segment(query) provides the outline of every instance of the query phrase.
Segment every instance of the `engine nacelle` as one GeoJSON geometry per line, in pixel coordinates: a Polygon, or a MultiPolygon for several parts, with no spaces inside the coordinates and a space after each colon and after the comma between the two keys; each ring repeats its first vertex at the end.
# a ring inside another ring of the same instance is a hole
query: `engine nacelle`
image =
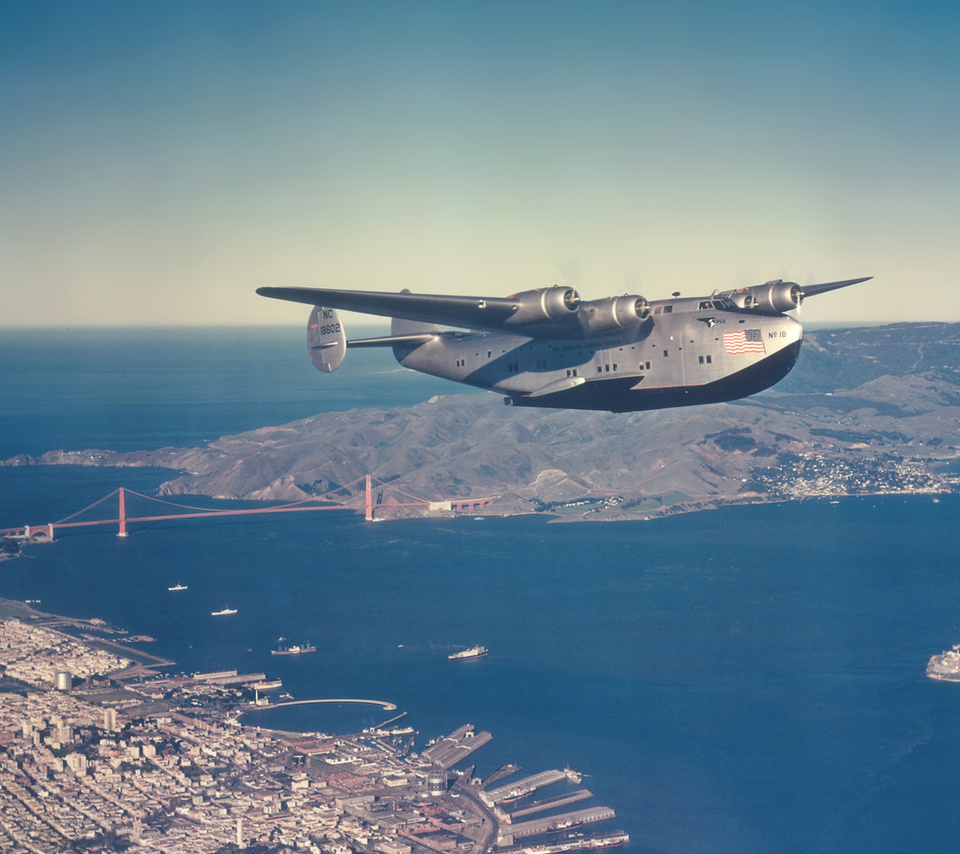
{"type": "Polygon", "coordinates": [[[623,328],[638,325],[648,318],[650,310],[647,300],[643,296],[630,295],[586,302],[581,305],[581,314],[586,321],[587,330],[591,333],[613,332],[623,328]]]}
{"type": "Polygon", "coordinates": [[[534,324],[549,320],[560,320],[576,314],[580,305],[580,297],[574,289],[568,288],[553,287],[522,292],[509,298],[516,304],[516,309],[507,322],[516,325],[534,324]]]}
{"type": "Polygon", "coordinates": [[[774,280],[758,286],[753,286],[725,292],[718,295],[728,298],[741,308],[754,309],[762,311],[781,313],[799,307],[803,299],[803,291],[801,286],[795,283],[781,280],[774,280]]]}

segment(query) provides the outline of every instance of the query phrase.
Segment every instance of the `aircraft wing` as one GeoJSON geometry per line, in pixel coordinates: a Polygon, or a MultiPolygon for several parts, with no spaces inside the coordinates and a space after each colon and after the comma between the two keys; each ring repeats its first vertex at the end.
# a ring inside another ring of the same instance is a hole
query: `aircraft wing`
{"type": "Polygon", "coordinates": [[[805,298],[852,285],[867,281],[874,277],[865,277],[827,283],[803,285],[800,286],[805,298]]]}
{"type": "Polygon", "coordinates": [[[261,287],[255,292],[262,296],[306,304],[407,320],[463,327],[478,330],[533,334],[520,327],[533,325],[522,310],[522,302],[515,298],[508,298],[413,294],[407,291],[398,293],[291,287],[261,287]]]}

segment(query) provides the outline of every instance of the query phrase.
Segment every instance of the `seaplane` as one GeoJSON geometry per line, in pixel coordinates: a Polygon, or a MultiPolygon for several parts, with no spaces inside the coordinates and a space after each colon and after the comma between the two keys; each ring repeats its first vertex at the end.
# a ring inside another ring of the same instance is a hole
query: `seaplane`
{"type": "Polygon", "coordinates": [[[799,309],[805,299],[872,279],[865,277],[804,286],[780,279],[700,296],[651,300],[635,294],[584,301],[574,288],[557,286],[526,291],[507,297],[438,295],[292,287],[261,287],[256,292],[263,296],[312,306],[307,323],[307,350],[312,363],[320,372],[331,373],[342,364],[347,348],[387,347],[403,367],[502,394],[506,405],[628,412],[728,401],[748,396],[774,385],[788,373],[797,361],[804,335],[800,321],[787,313],[799,309]],[[392,318],[390,335],[348,341],[339,310],[392,318]]]}

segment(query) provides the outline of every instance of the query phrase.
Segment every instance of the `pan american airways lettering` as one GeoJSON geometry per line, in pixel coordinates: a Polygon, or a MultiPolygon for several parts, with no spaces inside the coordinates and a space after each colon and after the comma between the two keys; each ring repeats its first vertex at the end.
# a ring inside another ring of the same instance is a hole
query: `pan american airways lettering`
{"type": "Polygon", "coordinates": [[[730,354],[757,353],[764,354],[765,350],[760,329],[748,329],[729,332],[725,332],[723,336],[725,351],[730,354]]]}

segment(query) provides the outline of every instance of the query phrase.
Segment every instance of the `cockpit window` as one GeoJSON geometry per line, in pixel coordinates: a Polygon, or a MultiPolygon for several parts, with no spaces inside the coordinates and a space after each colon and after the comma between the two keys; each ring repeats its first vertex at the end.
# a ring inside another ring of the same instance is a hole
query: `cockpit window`
{"type": "Polygon", "coordinates": [[[714,306],[712,302],[708,300],[699,302],[699,310],[708,310],[713,309],[714,306]]]}

